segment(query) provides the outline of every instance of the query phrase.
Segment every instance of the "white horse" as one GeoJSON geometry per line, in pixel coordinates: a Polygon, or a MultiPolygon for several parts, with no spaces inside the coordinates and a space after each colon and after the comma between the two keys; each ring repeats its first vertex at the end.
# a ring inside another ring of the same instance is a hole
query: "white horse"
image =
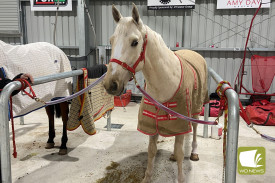
{"type": "MultiPolygon", "coordinates": [[[[110,40],[112,47],[111,59],[106,76],[104,80],[104,86],[108,93],[115,95],[120,95],[123,91],[125,86],[135,73],[135,72],[142,71],[144,75],[146,83],[146,92],[158,101],[177,112],[197,119],[204,103],[208,102],[207,77],[207,70],[206,61],[198,53],[188,50],[182,50],[174,52],[168,49],[160,35],[155,32],[143,23],[139,16],[137,8],[133,3],[132,17],[123,17],[117,9],[113,5],[112,10],[113,17],[117,25],[115,31],[110,40]]],[[[184,182],[182,166],[184,157],[183,146],[184,134],[192,131],[192,129],[189,121],[178,119],[168,114],[164,111],[154,106],[147,98],[143,97],[139,110],[138,123],[138,130],[150,136],[148,150],[148,162],[143,183],[151,182],[153,168],[153,163],[157,150],[157,140],[159,135],[166,136],[175,136],[174,152],[169,159],[177,161],[178,169],[178,183],[184,182]]],[[[193,123],[193,135],[192,150],[190,159],[195,161],[199,160],[197,152],[197,143],[196,138],[197,124],[193,123]]]]}
{"type": "MultiPolygon", "coordinates": [[[[32,43],[23,45],[10,45],[0,40],[0,66],[6,74],[6,77],[11,79],[20,73],[30,73],[35,78],[65,72],[71,71],[71,64],[65,53],[57,47],[49,43],[43,42],[32,43]]],[[[56,116],[62,116],[63,126],[63,131],[61,144],[59,154],[62,155],[67,154],[67,148],[66,144],[68,139],[66,127],[67,125],[69,109],[69,105],[66,101],[62,103],[45,107],[49,121],[49,137],[45,148],[53,148],[54,146],[55,131],[54,126],[54,108],[56,111],[56,116]]],[[[72,78],[68,78],[33,86],[32,87],[37,97],[46,102],[54,98],[69,96],[71,94],[72,84],[72,78]]],[[[13,113],[16,117],[27,114],[44,106],[44,104],[37,102],[26,95],[19,93],[13,97],[13,113]]]]}

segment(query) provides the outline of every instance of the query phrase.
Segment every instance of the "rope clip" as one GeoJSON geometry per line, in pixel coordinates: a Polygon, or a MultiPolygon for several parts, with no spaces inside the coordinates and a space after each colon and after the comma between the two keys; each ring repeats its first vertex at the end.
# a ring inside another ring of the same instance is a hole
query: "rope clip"
{"type": "Polygon", "coordinates": [[[40,102],[44,104],[45,104],[47,103],[39,98],[35,97],[34,96],[34,100],[37,102],[40,102]]]}
{"type": "Polygon", "coordinates": [[[249,128],[253,128],[253,123],[248,124],[250,125],[247,124],[247,125],[249,128]]]}

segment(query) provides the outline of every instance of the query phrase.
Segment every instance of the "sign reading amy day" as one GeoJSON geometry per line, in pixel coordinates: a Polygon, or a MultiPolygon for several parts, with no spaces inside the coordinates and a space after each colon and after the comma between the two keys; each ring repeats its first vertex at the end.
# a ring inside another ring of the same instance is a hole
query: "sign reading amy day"
{"type": "Polygon", "coordinates": [[[195,0],[147,0],[147,8],[148,10],[152,10],[173,9],[194,9],[195,7],[195,0]]]}
{"type": "MultiPolygon", "coordinates": [[[[261,0],[217,0],[217,9],[230,9],[247,8],[258,8],[261,2],[261,0]]],[[[270,1],[272,0],[262,0],[262,4],[261,8],[270,8],[270,1]]]]}
{"type": "Polygon", "coordinates": [[[57,11],[57,8],[59,2],[59,6],[58,11],[72,11],[72,0],[30,0],[31,7],[31,11],[57,11]]]}

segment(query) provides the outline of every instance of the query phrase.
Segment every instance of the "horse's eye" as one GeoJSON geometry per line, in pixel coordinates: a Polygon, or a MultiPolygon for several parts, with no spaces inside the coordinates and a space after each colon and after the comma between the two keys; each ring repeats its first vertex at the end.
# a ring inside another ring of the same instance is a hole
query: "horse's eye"
{"type": "Polygon", "coordinates": [[[138,45],[138,41],[136,40],[134,40],[131,45],[133,47],[137,46],[138,45]]]}

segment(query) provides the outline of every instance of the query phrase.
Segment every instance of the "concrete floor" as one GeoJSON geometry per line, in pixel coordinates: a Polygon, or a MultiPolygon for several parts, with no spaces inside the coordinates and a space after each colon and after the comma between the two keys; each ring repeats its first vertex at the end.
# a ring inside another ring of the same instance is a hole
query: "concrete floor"
{"type": "MultiPolygon", "coordinates": [[[[141,133],[136,130],[137,122],[138,103],[131,102],[126,108],[126,112],[120,107],[116,107],[111,115],[112,124],[123,124],[122,129],[112,129],[112,131],[107,131],[105,127],[107,119],[103,118],[96,122],[97,133],[92,136],[87,135],[80,127],[73,131],[68,131],[68,154],[63,156],[57,154],[61,139],[62,124],[60,119],[57,119],[56,128],[55,148],[51,149],[44,149],[47,140],[48,132],[47,116],[44,109],[42,109],[25,116],[25,125],[19,125],[19,119],[15,120],[15,126],[16,142],[18,154],[18,159],[12,158],[12,181],[18,183],[126,183],[136,183],[142,180],[146,166],[147,160],[147,156],[148,136],[141,133]]],[[[199,124],[198,137],[199,155],[200,159],[197,163],[189,160],[191,148],[191,139],[192,134],[187,135],[185,139],[185,158],[183,163],[185,176],[187,183],[222,183],[222,166],[223,162],[222,147],[222,140],[216,140],[202,137],[203,131],[203,126],[199,124]]],[[[261,146],[266,148],[266,173],[263,175],[239,175],[237,172],[237,183],[275,183],[275,176],[274,172],[275,166],[275,144],[260,138],[255,132],[246,127],[245,123],[241,120],[240,124],[239,139],[239,147],[244,146],[261,146]]],[[[173,150],[173,137],[167,138],[159,137],[158,149],[152,183],[176,183],[177,171],[177,164],[168,160],[173,150]]],[[[266,127],[258,126],[255,128],[268,135],[275,136],[275,127],[266,127]]]]}

